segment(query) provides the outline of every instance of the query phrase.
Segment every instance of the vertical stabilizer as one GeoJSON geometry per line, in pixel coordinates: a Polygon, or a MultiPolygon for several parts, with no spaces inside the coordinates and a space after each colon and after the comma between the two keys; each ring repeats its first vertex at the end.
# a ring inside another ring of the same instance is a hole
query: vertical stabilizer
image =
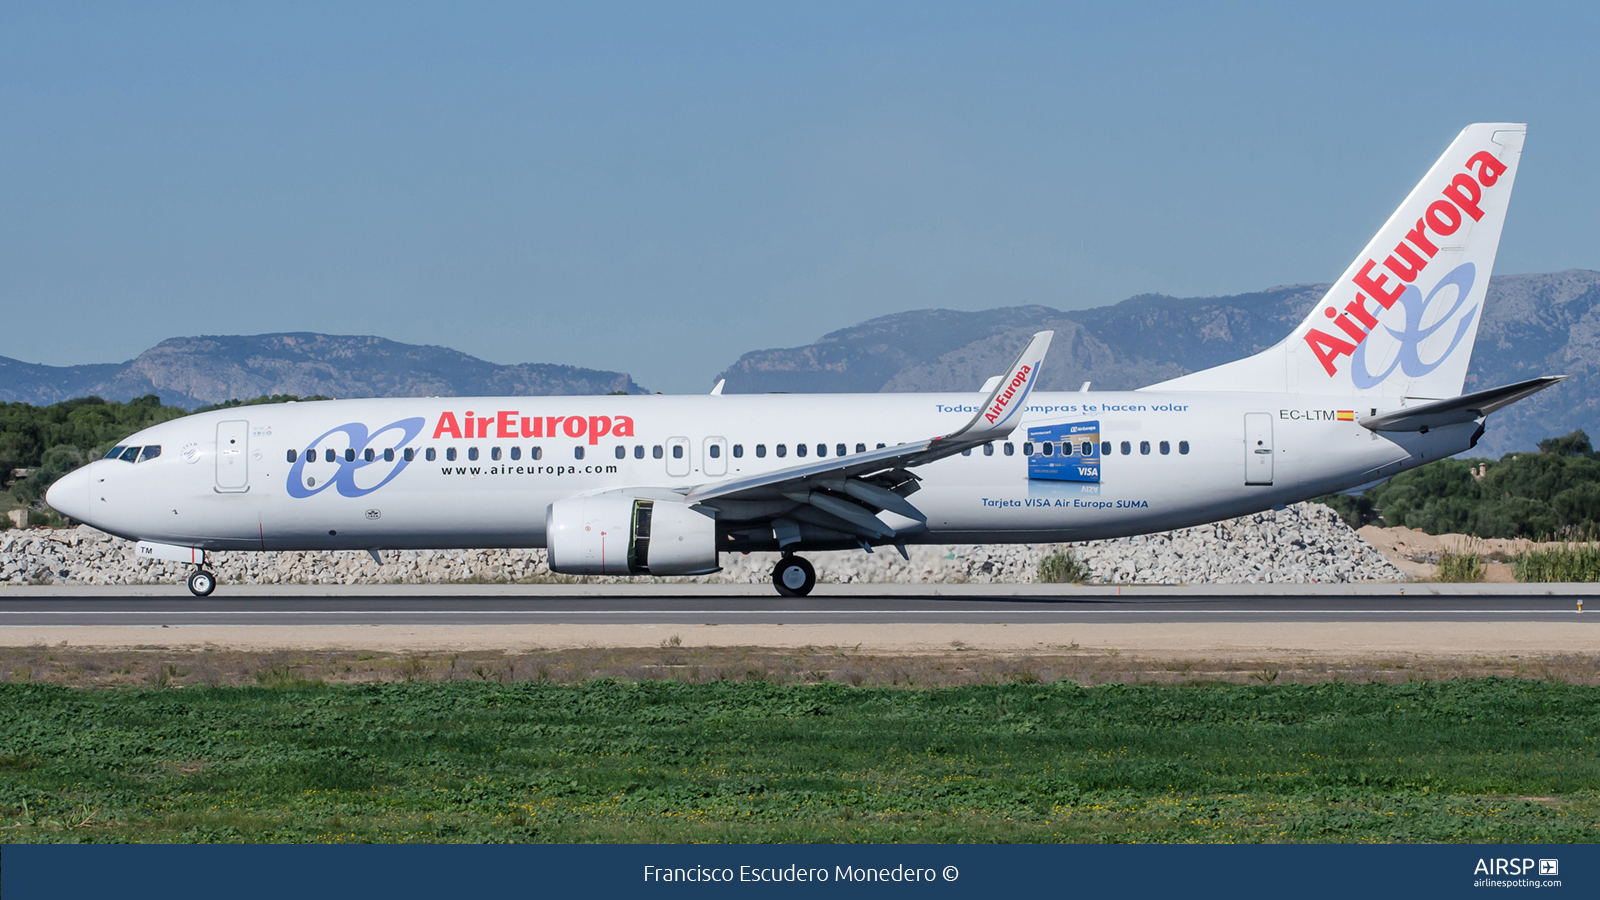
{"type": "Polygon", "coordinates": [[[1283,342],[1254,356],[1151,386],[1151,390],[1275,391],[1383,397],[1448,398],[1461,393],[1521,153],[1526,125],[1485,123],[1467,126],[1307,317],[1283,342]]]}

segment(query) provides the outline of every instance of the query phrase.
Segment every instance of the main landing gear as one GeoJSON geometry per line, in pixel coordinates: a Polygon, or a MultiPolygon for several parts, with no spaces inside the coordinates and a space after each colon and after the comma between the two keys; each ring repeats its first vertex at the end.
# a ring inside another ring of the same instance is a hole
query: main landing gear
{"type": "Polygon", "coordinates": [[[781,595],[793,597],[807,596],[817,583],[814,567],[806,559],[793,555],[785,555],[776,565],[772,574],[773,584],[781,595]]]}
{"type": "Polygon", "coordinates": [[[187,580],[188,587],[193,594],[200,597],[210,596],[216,586],[216,579],[213,573],[206,569],[197,567],[189,576],[187,580]]]}

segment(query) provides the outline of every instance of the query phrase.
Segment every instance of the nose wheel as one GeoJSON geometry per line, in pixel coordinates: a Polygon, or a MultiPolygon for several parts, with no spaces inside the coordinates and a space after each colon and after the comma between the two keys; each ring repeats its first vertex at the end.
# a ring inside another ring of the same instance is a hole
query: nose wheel
{"type": "Polygon", "coordinates": [[[216,580],[213,573],[203,568],[197,568],[188,576],[187,583],[188,587],[193,594],[200,597],[209,596],[215,588],[216,580]]]}
{"type": "Polygon", "coordinates": [[[783,557],[774,568],[772,575],[773,584],[781,595],[794,597],[807,596],[815,586],[816,576],[813,566],[803,558],[791,555],[783,557]]]}

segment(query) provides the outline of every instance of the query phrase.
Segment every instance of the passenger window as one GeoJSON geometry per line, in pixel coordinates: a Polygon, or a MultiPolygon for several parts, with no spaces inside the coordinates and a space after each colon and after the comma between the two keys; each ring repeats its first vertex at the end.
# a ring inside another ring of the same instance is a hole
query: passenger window
{"type": "Polygon", "coordinates": [[[324,458],[326,462],[331,463],[336,461],[336,451],[332,448],[326,448],[324,452],[324,458]]]}
{"type": "Polygon", "coordinates": [[[847,446],[840,442],[835,449],[835,455],[841,457],[847,454],[847,446]]]}
{"type": "Polygon", "coordinates": [[[532,446],[529,451],[529,456],[531,460],[542,460],[542,448],[538,446],[532,446]]]}
{"type": "Polygon", "coordinates": [[[474,461],[478,460],[479,456],[478,448],[474,447],[470,447],[467,451],[467,459],[470,461],[474,461]]]}
{"type": "Polygon", "coordinates": [[[885,443],[877,443],[876,448],[877,449],[883,449],[887,446],[886,445],[885,443]]]}
{"type": "Polygon", "coordinates": [[[1171,446],[1169,441],[1161,441],[1159,444],[1159,451],[1161,455],[1169,455],[1171,451],[1171,446]]]}
{"type": "Polygon", "coordinates": [[[645,455],[645,449],[643,445],[635,445],[633,454],[635,459],[643,459],[645,455]]]}
{"type": "Polygon", "coordinates": [[[675,444],[672,448],[672,455],[674,459],[680,459],[684,458],[684,453],[685,447],[681,444],[675,444]]]}
{"type": "Polygon", "coordinates": [[[776,445],[775,451],[777,457],[782,458],[787,455],[787,448],[785,444],[779,443],[781,444],[776,445]]]}
{"type": "Polygon", "coordinates": [[[452,462],[457,460],[457,449],[454,447],[450,447],[446,449],[446,460],[452,462]]]}
{"type": "Polygon", "coordinates": [[[988,442],[983,445],[984,456],[994,456],[994,446],[992,442],[988,442]]]}
{"type": "Polygon", "coordinates": [[[828,449],[826,444],[820,443],[816,445],[817,455],[820,458],[828,456],[828,449]]]}
{"type": "Polygon", "coordinates": [[[717,444],[711,444],[708,449],[709,456],[714,459],[721,457],[721,447],[717,444]]]}
{"type": "Polygon", "coordinates": [[[146,445],[141,452],[139,459],[140,463],[160,456],[162,448],[158,445],[146,445]]]}
{"type": "Polygon", "coordinates": [[[1132,451],[1131,443],[1127,441],[1123,441],[1120,445],[1120,450],[1122,455],[1129,455],[1132,451]]]}
{"type": "Polygon", "coordinates": [[[1151,452],[1151,445],[1149,441],[1140,441],[1140,451],[1141,455],[1149,455],[1151,452]]]}
{"type": "Polygon", "coordinates": [[[115,446],[106,454],[105,459],[114,459],[119,457],[125,448],[124,446],[118,445],[120,446],[115,446]]]}
{"type": "Polygon", "coordinates": [[[807,456],[808,450],[808,445],[802,443],[796,445],[796,453],[797,457],[803,457],[807,456]]]}
{"type": "Polygon", "coordinates": [[[491,460],[498,461],[501,459],[502,453],[500,447],[496,446],[496,447],[491,448],[490,455],[491,460]]]}
{"type": "Polygon", "coordinates": [[[574,448],[574,458],[580,460],[584,459],[585,455],[585,449],[583,445],[579,445],[574,448]]]}
{"type": "Polygon", "coordinates": [[[369,463],[375,461],[376,456],[375,451],[371,448],[366,448],[363,452],[363,457],[364,461],[369,463]]]}
{"type": "Polygon", "coordinates": [[[1101,443],[1101,452],[1103,456],[1109,456],[1112,452],[1112,444],[1108,440],[1101,443]]]}
{"type": "Polygon", "coordinates": [[[407,448],[404,450],[403,457],[404,461],[409,462],[415,460],[415,450],[412,448],[407,448]]]}
{"type": "Polygon", "coordinates": [[[652,449],[652,456],[656,459],[662,459],[664,455],[663,447],[660,445],[655,445],[652,449]]]}
{"type": "Polygon", "coordinates": [[[757,458],[765,458],[767,451],[766,445],[762,444],[757,444],[755,448],[755,454],[757,458]]]}
{"type": "Polygon", "coordinates": [[[624,445],[616,445],[614,453],[615,458],[621,460],[626,458],[627,450],[624,445]]]}
{"type": "Polygon", "coordinates": [[[1054,456],[1054,442],[1042,442],[1042,452],[1043,456],[1054,456]]]}
{"type": "Polygon", "coordinates": [[[1034,446],[1032,442],[1024,442],[1022,445],[1022,452],[1024,456],[1032,456],[1034,451],[1034,446]]]}
{"type": "Polygon", "coordinates": [[[970,457],[972,454],[972,448],[967,448],[961,452],[964,457],[970,457]]]}
{"type": "Polygon", "coordinates": [[[1015,453],[1015,447],[1013,443],[1009,442],[1005,442],[1003,445],[1004,455],[1009,456],[1013,456],[1015,453]]]}
{"type": "Polygon", "coordinates": [[[1179,441],[1179,451],[1180,455],[1187,455],[1190,451],[1190,446],[1188,441],[1179,441]]]}
{"type": "Polygon", "coordinates": [[[516,446],[509,447],[509,456],[511,460],[516,461],[521,459],[522,452],[520,447],[516,446]]]}
{"type": "Polygon", "coordinates": [[[355,458],[355,452],[354,448],[346,448],[345,453],[345,462],[354,462],[355,458]]]}
{"type": "Polygon", "coordinates": [[[862,453],[866,452],[866,447],[865,443],[857,443],[855,449],[855,453],[862,453]]]}
{"type": "Polygon", "coordinates": [[[286,460],[290,463],[294,463],[297,459],[297,451],[293,449],[287,450],[286,460]]]}
{"type": "Polygon", "coordinates": [[[387,462],[393,462],[395,457],[394,448],[386,448],[384,452],[384,460],[387,462]]]}
{"type": "Polygon", "coordinates": [[[1081,454],[1084,456],[1090,456],[1093,452],[1093,446],[1091,442],[1085,441],[1081,445],[1081,454]]]}
{"type": "Polygon", "coordinates": [[[435,461],[437,457],[436,453],[436,449],[432,447],[428,447],[425,451],[425,459],[430,462],[435,461]]]}

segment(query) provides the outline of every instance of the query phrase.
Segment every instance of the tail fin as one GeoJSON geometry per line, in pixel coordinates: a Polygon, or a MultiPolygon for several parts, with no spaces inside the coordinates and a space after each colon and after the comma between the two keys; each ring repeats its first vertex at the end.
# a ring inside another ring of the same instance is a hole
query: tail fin
{"type": "Polygon", "coordinates": [[[1283,342],[1252,357],[1153,385],[1147,390],[1208,390],[1273,391],[1382,397],[1449,398],[1461,393],[1525,136],[1526,125],[1486,123],[1467,126],[1309,315],[1283,342]]]}

